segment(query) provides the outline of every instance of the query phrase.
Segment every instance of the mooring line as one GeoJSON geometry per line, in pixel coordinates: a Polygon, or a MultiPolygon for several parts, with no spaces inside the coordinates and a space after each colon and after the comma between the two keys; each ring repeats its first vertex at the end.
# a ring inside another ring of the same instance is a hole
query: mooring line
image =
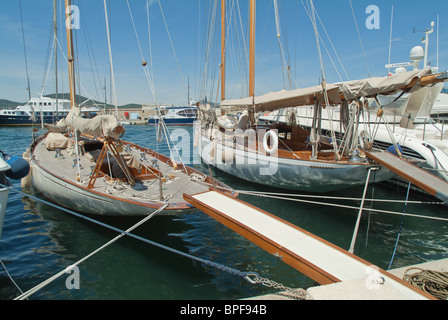
{"type": "MultiPolygon", "coordinates": [[[[76,263],[78,264],[108,245],[112,242],[125,235],[152,245],[187,258],[194,260],[205,265],[210,266],[243,278],[248,281],[247,276],[254,276],[259,279],[257,272],[248,272],[242,271],[208,260],[206,260],[164,245],[131,233],[127,230],[125,231],[83,215],[66,208],[61,207],[57,205],[47,201],[7,186],[0,184],[2,186],[8,188],[9,190],[43,203],[78,217],[94,223],[120,233],[120,235],[87,256],[76,263]]],[[[77,264],[73,264],[60,272],[40,285],[15,298],[14,300],[23,299],[37,291],[42,287],[49,283],[61,275],[71,270],[71,268],[77,264]]],[[[144,222],[154,215],[157,211],[150,216],[146,217],[134,226],[130,228],[131,230],[144,222]]],[[[160,211],[166,207],[159,208],[160,211]]]]}

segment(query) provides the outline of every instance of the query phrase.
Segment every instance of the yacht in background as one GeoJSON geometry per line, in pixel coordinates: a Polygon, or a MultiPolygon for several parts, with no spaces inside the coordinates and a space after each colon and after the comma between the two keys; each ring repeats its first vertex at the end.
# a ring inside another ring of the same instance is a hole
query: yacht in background
{"type": "MultiPolygon", "coordinates": [[[[70,100],[64,99],[58,99],[57,104],[56,103],[56,99],[48,97],[38,97],[40,98],[32,97],[26,104],[18,106],[14,109],[6,109],[0,110],[0,125],[7,125],[11,126],[18,125],[30,125],[44,123],[55,123],[61,119],[66,117],[70,109],[70,100]]],[[[101,111],[99,107],[82,107],[81,112],[85,118],[91,118],[101,111]]]]}
{"type": "Polygon", "coordinates": [[[191,102],[190,106],[176,107],[166,107],[162,106],[157,109],[158,115],[151,116],[148,120],[148,125],[157,125],[159,122],[159,117],[161,116],[163,120],[166,125],[192,125],[197,118],[198,111],[196,105],[195,107],[195,102],[191,102]]]}
{"type": "Polygon", "coordinates": [[[436,100],[432,109],[431,110],[431,116],[436,119],[447,120],[448,118],[448,88],[444,88],[439,95],[436,100]]]}

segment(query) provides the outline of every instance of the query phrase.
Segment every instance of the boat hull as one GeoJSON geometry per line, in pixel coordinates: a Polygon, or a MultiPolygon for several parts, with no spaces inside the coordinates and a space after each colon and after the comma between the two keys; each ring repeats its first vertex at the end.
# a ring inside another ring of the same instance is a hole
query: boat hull
{"type": "Polygon", "coordinates": [[[364,185],[367,179],[369,169],[373,169],[370,178],[369,183],[386,181],[394,177],[395,174],[382,166],[363,163],[343,164],[339,164],[335,162],[317,161],[312,161],[297,159],[291,159],[269,156],[258,153],[241,150],[231,150],[219,144],[213,145],[211,141],[203,136],[201,143],[201,158],[207,163],[229,174],[247,181],[267,186],[283,189],[318,193],[327,192],[364,185]],[[229,153],[233,153],[233,157],[232,155],[229,160],[229,153]]]}
{"type": "MultiPolygon", "coordinates": [[[[5,126],[21,126],[40,125],[41,121],[41,119],[40,118],[35,121],[32,120],[30,116],[26,115],[21,116],[15,115],[17,116],[0,115],[0,125],[5,126]]],[[[43,121],[43,123],[54,123],[63,118],[65,118],[65,114],[64,116],[59,116],[58,118],[51,116],[44,116],[43,121]]]]}
{"type": "MultiPolygon", "coordinates": [[[[175,119],[165,118],[164,121],[166,125],[193,125],[194,121],[197,119],[195,118],[175,119]]],[[[148,125],[156,125],[159,123],[159,119],[157,118],[152,118],[148,120],[148,125]]]]}
{"type": "MultiPolygon", "coordinates": [[[[149,215],[161,207],[157,205],[142,202],[125,200],[112,196],[106,194],[98,193],[55,176],[51,174],[39,166],[33,159],[31,162],[31,171],[33,187],[35,188],[52,202],[71,210],[88,214],[106,216],[144,216],[149,215]]],[[[162,211],[159,215],[178,215],[188,212],[191,208],[184,208],[174,209],[171,207],[162,211]]]]}
{"type": "MultiPolygon", "coordinates": [[[[163,186],[164,201],[160,201],[159,183],[157,178],[140,176],[143,180],[137,181],[133,187],[129,184],[117,185],[106,178],[99,178],[92,185],[88,184],[91,174],[91,167],[93,163],[84,156],[79,157],[80,168],[77,175],[73,165],[73,158],[66,150],[60,150],[62,157],[55,157],[57,152],[46,150],[46,135],[42,135],[33,143],[29,154],[30,174],[21,181],[30,181],[28,185],[32,186],[52,202],[60,206],[77,212],[95,215],[108,216],[144,216],[153,213],[168,202],[168,206],[158,215],[178,215],[197,210],[182,198],[182,193],[194,193],[206,191],[214,184],[218,188],[232,190],[227,186],[212,179],[192,168],[179,165],[175,167],[169,158],[153,151],[122,140],[123,146],[131,148],[130,152],[145,155],[139,160],[150,164],[155,157],[160,160],[159,165],[164,175],[160,182],[163,186]],[[75,175],[80,177],[79,182],[75,175]]],[[[113,163],[104,165],[109,168],[114,167],[113,163]]]]}
{"type": "MultiPolygon", "coordinates": [[[[371,123],[367,119],[361,122],[362,131],[371,132],[375,132],[374,142],[374,146],[385,151],[395,143],[399,144],[403,151],[403,155],[413,159],[423,160],[426,162],[421,166],[431,173],[448,182],[448,152],[448,148],[446,136],[446,125],[436,129],[434,125],[426,124],[414,125],[414,129],[402,128],[399,124],[399,120],[394,124],[394,118],[389,115],[389,130],[384,123],[377,124],[373,122],[374,116],[371,117],[371,123]],[[443,130],[444,136],[440,137],[443,130]]],[[[302,126],[308,128],[312,127],[312,106],[305,108],[298,108],[295,110],[296,114],[296,122],[302,126]]],[[[330,116],[328,109],[323,111],[322,128],[329,131],[331,127],[328,120],[330,116]]],[[[340,120],[340,115],[338,110],[334,110],[333,126],[337,132],[341,132],[340,120]]],[[[284,115],[278,115],[279,121],[286,124],[286,119],[284,115]]],[[[261,119],[273,119],[277,116],[270,117],[261,119]]],[[[398,175],[397,179],[402,180],[398,175]]]]}
{"type": "Polygon", "coordinates": [[[3,227],[5,216],[6,209],[8,200],[9,190],[8,188],[4,188],[0,187],[0,240],[1,238],[3,227]]]}

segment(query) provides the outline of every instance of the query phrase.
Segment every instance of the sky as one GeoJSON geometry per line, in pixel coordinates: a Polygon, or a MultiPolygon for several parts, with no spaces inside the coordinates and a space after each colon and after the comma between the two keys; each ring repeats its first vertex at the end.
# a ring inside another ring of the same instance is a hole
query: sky
{"type": "MultiPolygon", "coordinates": [[[[407,1],[398,0],[314,0],[322,63],[320,62],[314,29],[308,15],[309,0],[278,0],[278,14],[276,20],[274,0],[257,0],[256,25],[255,91],[256,95],[284,89],[302,88],[319,84],[323,75],[328,83],[388,75],[387,63],[409,62],[409,52],[413,46],[424,46],[421,41],[433,20],[434,32],[429,35],[428,62],[434,67],[438,64],[440,72],[448,70],[448,0],[407,1]]],[[[209,101],[219,101],[220,39],[220,0],[106,0],[111,38],[111,47],[117,104],[122,105],[129,103],[146,104],[185,105],[188,99],[198,101],[206,96],[209,101]],[[142,66],[142,56],[148,62],[146,69],[142,66]]],[[[0,98],[20,102],[28,101],[27,81],[29,77],[31,96],[55,93],[54,56],[51,60],[52,36],[53,0],[1,0],[0,5],[0,98]]],[[[103,0],[77,0],[72,3],[79,8],[79,29],[75,29],[75,51],[77,78],[80,84],[77,93],[95,100],[113,102],[110,62],[103,0]]],[[[226,99],[247,96],[248,0],[227,0],[226,99]]],[[[65,17],[61,18],[63,1],[58,0],[58,37],[61,47],[58,51],[58,92],[68,91],[67,65],[63,58],[66,53],[65,17]]]]}

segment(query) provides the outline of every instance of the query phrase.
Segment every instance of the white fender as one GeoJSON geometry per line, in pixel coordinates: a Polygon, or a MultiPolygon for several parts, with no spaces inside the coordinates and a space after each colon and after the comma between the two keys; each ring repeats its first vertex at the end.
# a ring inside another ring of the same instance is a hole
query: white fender
{"type": "Polygon", "coordinates": [[[270,130],[265,133],[263,140],[263,146],[266,151],[270,154],[271,154],[277,151],[278,147],[278,137],[276,133],[274,131],[270,130]],[[271,140],[271,144],[273,144],[272,148],[269,147],[267,141],[270,136],[271,140]]]}
{"type": "MultiPolygon", "coordinates": [[[[23,189],[30,188],[32,185],[32,169],[30,164],[30,170],[27,176],[23,177],[21,180],[21,188],[25,188],[23,189]]],[[[29,155],[28,152],[24,152],[22,156],[22,157],[30,163],[29,155]]]]}
{"type": "Polygon", "coordinates": [[[217,148],[217,140],[214,140],[212,143],[210,153],[210,162],[212,163],[214,162],[217,148]]]}

